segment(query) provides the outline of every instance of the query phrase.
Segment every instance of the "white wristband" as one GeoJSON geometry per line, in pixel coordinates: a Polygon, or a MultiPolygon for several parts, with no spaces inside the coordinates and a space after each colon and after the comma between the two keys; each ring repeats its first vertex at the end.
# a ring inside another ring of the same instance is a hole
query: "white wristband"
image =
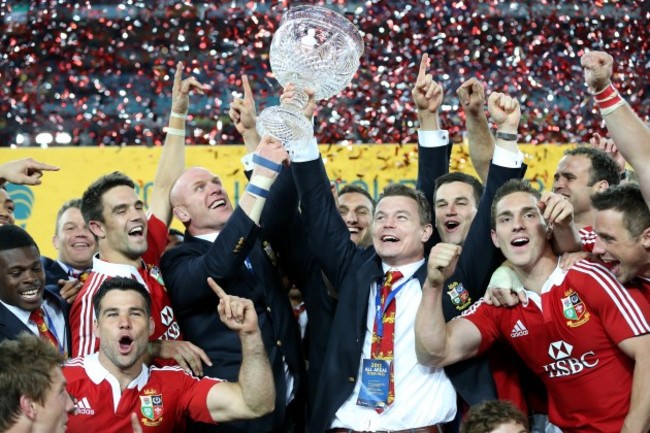
{"type": "Polygon", "coordinates": [[[268,191],[275,180],[275,178],[270,178],[263,176],[259,175],[255,175],[250,178],[249,184],[253,185],[268,191]]]}
{"type": "Polygon", "coordinates": [[[610,107],[604,108],[605,109],[600,109],[601,115],[602,116],[604,117],[610,114],[621,106],[626,105],[626,101],[625,100],[621,98],[622,99],[610,107]]]}
{"type": "Polygon", "coordinates": [[[185,120],[187,119],[187,112],[183,113],[177,113],[172,111],[170,115],[171,118],[177,118],[185,120]]]}
{"type": "Polygon", "coordinates": [[[185,137],[185,130],[183,129],[179,129],[168,127],[166,129],[166,133],[169,135],[180,136],[185,137]]]}

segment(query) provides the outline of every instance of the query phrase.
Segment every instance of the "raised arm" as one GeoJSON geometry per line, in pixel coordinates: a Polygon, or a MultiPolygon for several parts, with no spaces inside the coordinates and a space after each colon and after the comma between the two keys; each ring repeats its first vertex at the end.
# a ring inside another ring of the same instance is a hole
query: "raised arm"
{"type": "Polygon", "coordinates": [[[485,99],[485,94],[483,84],[475,78],[470,78],[461,85],[456,92],[461,106],[465,112],[467,136],[470,152],[470,158],[477,173],[482,182],[486,184],[489,169],[490,161],[493,155],[495,144],[484,109],[485,99]]]}
{"type": "MultiPolygon", "coordinates": [[[[419,68],[417,78],[412,90],[413,99],[416,107],[420,128],[418,132],[418,166],[417,189],[423,192],[432,209],[434,209],[435,182],[438,177],[448,173],[449,167],[449,143],[448,132],[440,129],[438,112],[443,100],[444,91],[442,87],[434,81],[432,75],[427,72],[429,65],[428,55],[424,53],[419,68]]],[[[427,243],[429,247],[439,241],[439,234],[435,231],[427,243]]],[[[431,222],[435,227],[435,211],[431,222]]]]}
{"type": "Polygon", "coordinates": [[[480,331],[470,321],[460,318],[445,323],[442,305],[442,298],[444,281],[452,275],[461,252],[461,247],[455,244],[437,243],[431,251],[427,266],[427,277],[422,288],[422,299],[416,315],[415,327],[416,353],[419,363],[429,366],[442,367],[475,356],[478,351],[481,341],[480,331]]]}
{"type": "Polygon", "coordinates": [[[244,74],[242,77],[242,85],[244,93],[243,98],[236,97],[230,105],[229,115],[237,130],[242,136],[247,153],[254,152],[261,140],[261,138],[257,132],[256,127],[256,105],[248,76],[244,74]]]}
{"type": "Polygon", "coordinates": [[[208,283],[219,298],[218,312],[221,320],[228,328],[238,333],[242,348],[242,361],[237,383],[222,382],[213,386],[207,397],[207,405],[212,417],[215,422],[221,422],[240,419],[257,418],[273,411],[275,400],[275,389],[272,370],[264,346],[258,324],[255,308],[251,300],[228,295],[216,284],[212,278],[208,278],[208,283]]]}
{"type": "Polygon", "coordinates": [[[442,87],[434,81],[432,75],[426,72],[429,66],[429,61],[428,54],[424,54],[421,60],[415,85],[412,91],[412,95],[417,109],[417,113],[421,131],[433,131],[440,130],[438,110],[442,102],[444,93],[442,87]]]}
{"type": "Polygon", "coordinates": [[[611,79],[613,68],[613,57],[605,52],[593,51],[582,56],[581,63],[584,69],[584,77],[587,85],[592,92],[606,124],[609,133],[621,154],[630,164],[639,177],[640,188],[646,202],[650,207],[650,153],[650,130],[625,102],[612,85],[611,79]]]}
{"type": "Polygon", "coordinates": [[[182,173],[185,168],[185,128],[187,112],[189,107],[189,92],[193,90],[203,95],[203,86],[193,76],[182,80],[183,62],[178,62],[175,74],[172,95],[172,106],[164,145],[161,154],[154,180],[149,207],[150,211],[159,219],[168,225],[171,221],[172,213],[169,195],[174,182],[182,173]]]}

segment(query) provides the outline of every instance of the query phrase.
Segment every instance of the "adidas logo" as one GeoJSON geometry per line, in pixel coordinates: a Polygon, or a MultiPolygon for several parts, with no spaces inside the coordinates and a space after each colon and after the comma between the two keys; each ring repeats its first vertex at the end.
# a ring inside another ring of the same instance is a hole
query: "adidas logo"
{"type": "Polygon", "coordinates": [[[511,332],[511,338],[515,338],[527,335],[529,333],[527,329],[521,321],[522,320],[517,320],[511,332]]]}
{"type": "Polygon", "coordinates": [[[85,397],[81,399],[76,401],[75,406],[75,414],[78,415],[94,415],[94,409],[91,408],[89,403],[87,397],[85,397]]]}

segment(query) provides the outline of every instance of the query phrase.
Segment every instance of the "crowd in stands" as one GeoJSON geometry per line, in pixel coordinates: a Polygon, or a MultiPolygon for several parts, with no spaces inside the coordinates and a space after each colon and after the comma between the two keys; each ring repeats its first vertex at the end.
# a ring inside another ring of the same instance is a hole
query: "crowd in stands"
{"type": "MultiPolygon", "coordinates": [[[[171,77],[164,72],[179,59],[187,61],[187,71],[212,88],[193,102],[188,125],[189,144],[230,144],[242,142],[227,114],[233,94],[241,84],[240,73],[249,73],[261,107],[278,104],[279,85],[269,69],[268,54],[272,35],[290,1],[153,2],[104,0],[99,2],[3,2],[0,11],[0,146],[37,144],[37,133],[68,132],[72,146],[162,145],[158,132],[163,125],[171,77]]],[[[432,55],[434,77],[447,89],[454,89],[474,75],[493,89],[519,94],[525,111],[521,129],[522,143],[585,142],[602,128],[576,71],[585,48],[603,48],[620,58],[618,73],[622,94],[645,121],[649,118],[650,86],[647,76],[650,37],[647,6],[641,1],[564,2],[555,0],[508,2],[494,1],[373,1],[318,1],[342,12],[364,33],[365,50],[359,71],[343,94],[320,103],[315,125],[322,143],[415,143],[416,127],[407,114],[413,109],[406,84],[425,49],[432,55]]],[[[462,140],[464,119],[453,94],[449,94],[440,117],[455,142],[462,140]]]]}

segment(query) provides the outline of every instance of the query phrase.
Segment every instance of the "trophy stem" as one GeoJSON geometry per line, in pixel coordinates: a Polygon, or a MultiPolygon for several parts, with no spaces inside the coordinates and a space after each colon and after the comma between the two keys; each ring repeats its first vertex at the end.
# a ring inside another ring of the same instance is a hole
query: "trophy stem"
{"type": "Polygon", "coordinates": [[[282,102],[282,106],[286,107],[288,109],[303,112],[308,102],[309,97],[306,93],[303,88],[296,87],[293,98],[290,100],[282,102]]]}

